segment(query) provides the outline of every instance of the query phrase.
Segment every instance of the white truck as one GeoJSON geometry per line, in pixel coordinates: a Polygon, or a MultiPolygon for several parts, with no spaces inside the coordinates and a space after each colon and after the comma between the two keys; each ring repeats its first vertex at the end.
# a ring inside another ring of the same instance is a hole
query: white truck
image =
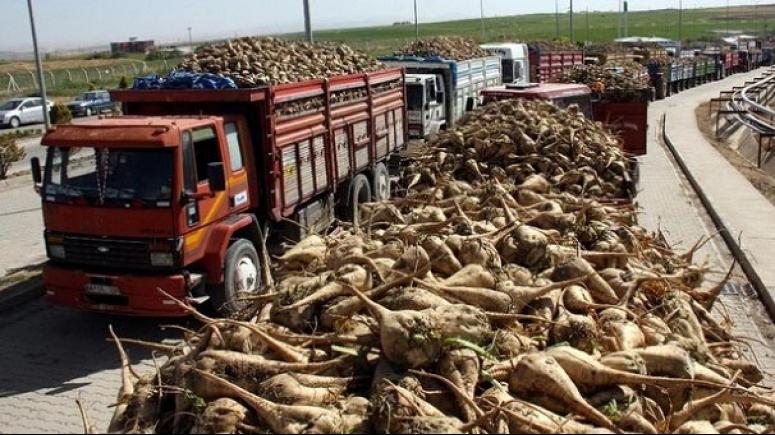
{"type": "Polygon", "coordinates": [[[480,47],[501,58],[503,82],[505,84],[526,84],[530,83],[530,72],[529,49],[527,44],[523,43],[487,43],[480,47]]]}
{"type": "Polygon", "coordinates": [[[459,61],[437,57],[427,58],[408,56],[393,56],[379,59],[390,67],[403,67],[406,71],[407,103],[407,118],[410,138],[420,139],[455,126],[456,121],[466,113],[481,104],[480,91],[502,83],[501,60],[496,56],[459,61]]]}

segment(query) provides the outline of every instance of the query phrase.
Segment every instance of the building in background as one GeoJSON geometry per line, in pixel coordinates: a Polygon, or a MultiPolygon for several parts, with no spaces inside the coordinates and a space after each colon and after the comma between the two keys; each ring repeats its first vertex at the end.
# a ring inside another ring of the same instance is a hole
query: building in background
{"type": "Polygon", "coordinates": [[[111,42],[111,53],[147,53],[155,48],[155,42],[152,40],[138,40],[138,38],[130,38],[129,41],[123,42],[111,42]]]}

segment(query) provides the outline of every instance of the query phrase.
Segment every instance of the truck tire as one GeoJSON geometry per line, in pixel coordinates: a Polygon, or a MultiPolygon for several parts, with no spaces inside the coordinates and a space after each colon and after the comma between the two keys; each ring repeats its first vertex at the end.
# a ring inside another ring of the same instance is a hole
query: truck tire
{"type": "Polygon", "coordinates": [[[348,194],[348,198],[342,213],[344,218],[355,223],[356,217],[360,217],[359,210],[361,204],[373,201],[372,200],[372,190],[368,178],[363,174],[359,174],[354,177],[350,184],[350,188],[348,194]]]}
{"type": "Polygon", "coordinates": [[[235,313],[246,307],[247,303],[238,301],[246,294],[255,293],[260,290],[262,284],[260,259],[253,243],[245,239],[238,239],[227,250],[224,262],[224,283],[211,288],[209,292],[212,307],[221,314],[227,316],[235,313]]]}
{"type": "Polygon", "coordinates": [[[384,163],[378,163],[375,167],[373,173],[373,179],[372,183],[373,189],[373,200],[377,202],[385,201],[391,198],[390,179],[390,175],[387,168],[384,163]]]}
{"type": "Polygon", "coordinates": [[[19,128],[20,124],[20,121],[18,117],[13,117],[12,119],[11,117],[9,124],[10,128],[15,129],[19,128]]]}

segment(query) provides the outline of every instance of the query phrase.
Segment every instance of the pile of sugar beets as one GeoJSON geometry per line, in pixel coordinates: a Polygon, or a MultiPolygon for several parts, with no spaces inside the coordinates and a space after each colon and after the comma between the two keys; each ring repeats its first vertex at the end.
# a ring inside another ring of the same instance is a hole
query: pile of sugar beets
{"type": "Polygon", "coordinates": [[[402,179],[403,194],[387,202],[365,205],[358,220],[327,235],[308,237],[276,260],[274,277],[261,295],[248,296],[242,314],[229,318],[210,318],[189,308],[202,328],[185,332],[182,344],[174,346],[115,339],[122,357],[123,383],[110,432],[209,433],[763,433],[775,429],[775,395],[761,386],[764,376],[756,365],[743,359],[743,346],[730,335],[730,327],[710,315],[723,284],[705,283],[712,270],[692,262],[696,249],[678,254],[636,224],[636,210],[625,198],[631,187],[627,160],[608,131],[586,119],[575,106],[563,111],[548,103],[507,101],[484,107],[468,115],[457,128],[433,138],[402,179]],[[143,345],[169,357],[157,372],[134,376],[122,345],[143,345]]]}

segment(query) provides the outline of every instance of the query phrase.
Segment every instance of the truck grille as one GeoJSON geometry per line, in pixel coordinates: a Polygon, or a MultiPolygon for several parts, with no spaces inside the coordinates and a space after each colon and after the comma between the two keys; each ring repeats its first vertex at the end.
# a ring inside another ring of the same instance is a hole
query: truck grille
{"type": "Polygon", "coordinates": [[[123,240],[91,238],[71,236],[66,236],[64,242],[67,263],[118,268],[134,268],[150,266],[150,256],[148,244],[143,242],[123,240]]]}

